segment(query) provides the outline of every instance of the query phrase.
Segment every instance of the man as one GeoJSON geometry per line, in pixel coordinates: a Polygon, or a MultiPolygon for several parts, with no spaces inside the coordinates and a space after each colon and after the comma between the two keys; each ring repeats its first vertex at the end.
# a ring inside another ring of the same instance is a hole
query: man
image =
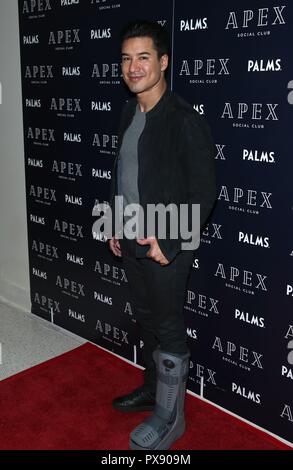
{"type": "MultiPolygon", "coordinates": [[[[123,78],[130,91],[137,96],[128,102],[122,112],[117,157],[113,168],[112,207],[114,195],[123,195],[124,208],[129,204],[139,204],[145,212],[150,204],[187,204],[189,209],[195,204],[200,204],[201,226],[205,223],[214,203],[215,193],[213,146],[207,124],[191,106],[167,88],[165,74],[169,59],[169,40],[167,32],[157,23],[146,21],[137,21],[126,26],[122,33],[122,72],[123,78]]],[[[153,414],[131,432],[130,439],[130,449],[168,449],[176,439],[182,435],[185,429],[184,410],[184,400],[189,368],[189,354],[183,310],[187,280],[194,257],[194,250],[182,250],[182,237],[173,238],[167,229],[166,237],[159,238],[157,231],[131,239],[115,234],[109,242],[110,249],[117,256],[122,256],[134,303],[136,317],[141,329],[141,334],[144,344],[144,384],[129,394],[113,400],[113,407],[123,412],[153,410],[153,414]]],[[[125,215],[124,224],[128,221],[125,215]]]]}

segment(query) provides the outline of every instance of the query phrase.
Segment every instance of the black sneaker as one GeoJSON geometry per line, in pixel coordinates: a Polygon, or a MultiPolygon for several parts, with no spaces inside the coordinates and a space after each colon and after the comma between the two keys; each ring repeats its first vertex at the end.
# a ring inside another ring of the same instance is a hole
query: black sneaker
{"type": "Polygon", "coordinates": [[[154,395],[150,392],[146,390],[142,387],[140,387],[131,392],[130,394],[115,398],[112,402],[112,407],[116,410],[127,412],[152,411],[154,408],[156,400],[154,395]]]}

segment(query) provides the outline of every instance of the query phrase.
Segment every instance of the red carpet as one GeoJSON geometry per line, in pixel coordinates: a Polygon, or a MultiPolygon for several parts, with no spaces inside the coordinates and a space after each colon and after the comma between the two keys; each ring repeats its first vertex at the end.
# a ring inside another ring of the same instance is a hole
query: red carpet
{"type": "MultiPolygon", "coordinates": [[[[128,449],[128,437],[130,432],[142,419],[147,413],[126,414],[112,410],[111,401],[115,396],[129,391],[140,384],[141,371],[87,342],[86,344],[60,356],[11,377],[0,382],[0,450],[118,450],[128,449]]],[[[185,435],[173,445],[172,450],[241,450],[271,450],[288,449],[285,445],[193,397],[188,396],[186,406],[188,427],[185,435]]]]}

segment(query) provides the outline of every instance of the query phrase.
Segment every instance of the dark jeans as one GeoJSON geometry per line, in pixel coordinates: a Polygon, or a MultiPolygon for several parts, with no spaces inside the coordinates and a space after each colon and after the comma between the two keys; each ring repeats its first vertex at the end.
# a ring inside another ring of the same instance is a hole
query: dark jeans
{"type": "Polygon", "coordinates": [[[183,312],[186,288],[191,266],[194,259],[194,251],[181,251],[170,264],[164,266],[146,257],[137,258],[136,240],[121,239],[120,241],[124,265],[134,303],[136,318],[141,328],[141,336],[144,343],[144,360],[146,368],[144,374],[144,386],[155,393],[156,381],[156,370],[152,355],[153,351],[158,347],[167,352],[181,354],[188,353],[186,327],[183,312]]]}

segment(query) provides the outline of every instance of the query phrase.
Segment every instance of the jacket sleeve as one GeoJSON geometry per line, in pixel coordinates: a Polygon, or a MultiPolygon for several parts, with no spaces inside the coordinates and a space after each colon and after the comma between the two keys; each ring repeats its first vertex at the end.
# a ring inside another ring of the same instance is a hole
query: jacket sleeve
{"type": "MultiPolygon", "coordinates": [[[[197,223],[196,231],[193,235],[199,237],[201,231],[206,223],[215,202],[216,196],[215,168],[214,157],[214,146],[209,127],[205,120],[199,115],[192,112],[187,113],[182,122],[182,126],[179,133],[176,157],[176,176],[178,187],[178,196],[177,204],[183,203],[187,204],[188,221],[191,222],[192,210],[192,204],[200,204],[200,228],[197,223]]],[[[170,238],[158,240],[159,245],[163,253],[168,260],[172,261],[182,248],[182,244],[189,241],[182,238],[179,230],[179,235],[178,239],[172,239],[170,238]]],[[[190,222],[188,227],[192,228],[190,222]]]]}

